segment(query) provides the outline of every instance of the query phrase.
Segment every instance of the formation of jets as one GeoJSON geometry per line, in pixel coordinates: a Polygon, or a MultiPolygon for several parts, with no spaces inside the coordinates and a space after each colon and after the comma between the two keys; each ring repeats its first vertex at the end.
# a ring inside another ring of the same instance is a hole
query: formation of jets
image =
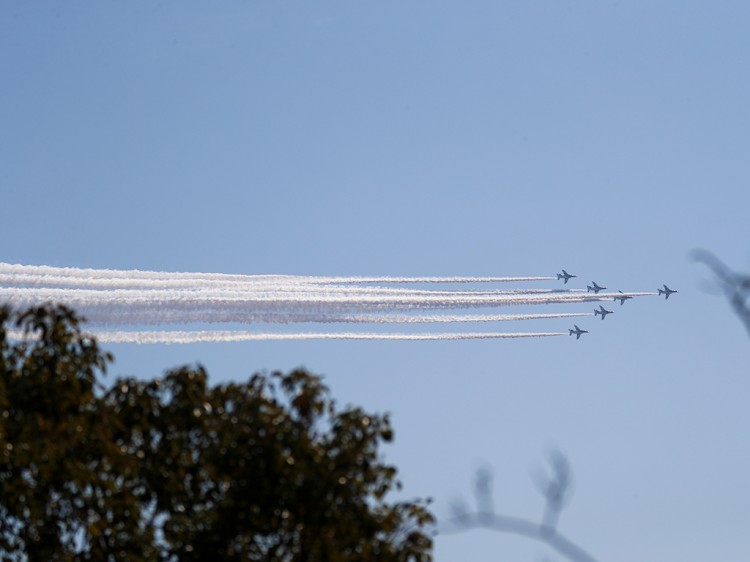
{"type": "MultiPolygon", "coordinates": [[[[671,294],[679,292],[670,288],[664,283],[663,288],[658,288],[658,296],[664,295],[666,300],[671,294]]],[[[593,280],[591,285],[587,285],[587,292],[592,292],[598,295],[599,292],[607,289],[607,287],[600,286],[593,280]]],[[[601,316],[602,321],[609,314],[613,314],[613,311],[606,310],[601,304],[598,309],[594,309],[594,316],[601,316]]],[[[619,295],[612,296],[614,301],[619,300],[622,306],[626,300],[633,299],[633,295],[628,295],[619,290],[619,295]]],[[[568,280],[577,276],[570,274],[563,268],[562,272],[556,274],[558,280],[563,280],[566,285],[568,280]]],[[[579,340],[581,335],[589,332],[582,329],[575,325],[573,329],[569,329],[569,335],[575,335],[579,340]]]]}

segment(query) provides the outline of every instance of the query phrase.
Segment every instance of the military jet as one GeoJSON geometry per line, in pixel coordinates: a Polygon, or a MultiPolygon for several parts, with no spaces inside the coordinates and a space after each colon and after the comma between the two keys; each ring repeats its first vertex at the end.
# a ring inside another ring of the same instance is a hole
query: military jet
{"type": "Polygon", "coordinates": [[[588,331],[580,329],[577,325],[574,325],[574,329],[569,329],[569,335],[576,335],[576,339],[579,339],[582,334],[587,333],[588,333],[588,331]]]}
{"type": "Polygon", "coordinates": [[[562,273],[557,274],[557,280],[564,279],[564,283],[567,284],[567,283],[570,278],[574,278],[578,276],[570,274],[568,274],[563,268],[562,273]]]}
{"type": "Polygon", "coordinates": [[[622,294],[622,291],[617,291],[623,295],[621,296],[616,296],[612,299],[615,300],[620,300],[621,305],[623,305],[625,301],[625,300],[634,298],[631,296],[629,296],[622,294]]]}
{"type": "Polygon", "coordinates": [[[613,311],[609,311],[604,309],[602,305],[600,305],[599,309],[594,309],[594,313],[596,317],[596,315],[601,315],[602,320],[604,319],[607,314],[609,314],[613,313],[613,311]]]}
{"type": "Polygon", "coordinates": [[[665,300],[669,298],[669,297],[672,293],[676,293],[679,291],[670,289],[665,285],[663,285],[664,289],[658,289],[658,295],[665,295],[665,300]]]}
{"type": "Polygon", "coordinates": [[[587,285],[587,292],[593,292],[598,294],[599,291],[606,289],[606,287],[602,287],[597,285],[597,284],[594,280],[593,282],[593,286],[591,286],[587,285]]]}

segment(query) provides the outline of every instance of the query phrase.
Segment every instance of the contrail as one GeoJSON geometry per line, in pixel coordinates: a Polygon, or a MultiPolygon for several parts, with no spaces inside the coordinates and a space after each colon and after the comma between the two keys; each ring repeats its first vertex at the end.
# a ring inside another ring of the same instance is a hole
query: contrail
{"type": "Polygon", "coordinates": [[[136,310],[129,308],[116,308],[108,307],[79,307],[78,311],[90,323],[96,325],[169,325],[199,323],[229,323],[250,324],[265,323],[280,324],[303,323],[368,323],[372,324],[413,323],[479,323],[584,317],[594,315],[590,313],[513,314],[509,315],[459,315],[437,314],[433,315],[415,314],[341,313],[295,311],[295,312],[282,311],[275,313],[271,311],[242,313],[232,309],[187,311],[175,310],[154,310],[150,309],[136,310]]]}
{"type": "Polygon", "coordinates": [[[551,276],[499,277],[398,277],[383,276],[363,277],[332,277],[281,275],[256,275],[176,272],[167,272],[136,270],[91,269],[44,266],[31,266],[16,264],[0,263],[0,274],[6,275],[42,277],[93,280],[97,279],[116,280],[142,280],[149,281],[156,280],[173,281],[198,280],[233,282],[244,282],[255,283],[259,282],[333,284],[402,283],[483,283],[539,281],[556,280],[551,276]]]}
{"type": "MultiPolygon", "coordinates": [[[[24,273],[0,273],[0,286],[32,288],[38,287],[58,288],[93,289],[99,290],[126,289],[136,290],[140,289],[163,290],[167,289],[259,291],[263,290],[305,292],[328,292],[345,293],[349,292],[372,293],[408,293],[412,294],[427,293],[436,294],[440,291],[386,287],[371,287],[355,284],[320,284],[308,279],[290,282],[285,279],[271,280],[266,279],[249,281],[223,281],[199,279],[164,279],[89,277],[74,277],[55,275],[39,275],[24,273]]],[[[555,289],[524,289],[526,290],[485,291],[489,293],[555,292],[555,289]]],[[[583,292],[583,289],[568,289],[569,292],[583,292]]],[[[442,291],[442,293],[454,293],[457,291],[442,291]]]]}
{"type": "MultiPolygon", "coordinates": [[[[429,333],[417,334],[393,333],[260,333],[241,331],[150,331],[133,332],[123,331],[113,331],[109,332],[96,332],[92,334],[98,341],[106,343],[171,344],[181,344],[207,342],[274,341],[301,340],[386,340],[409,341],[457,340],[498,339],[539,338],[568,335],[564,332],[512,333],[429,333]]],[[[17,338],[23,334],[12,333],[17,338]]]]}
{"type": "Polygon", "coordinates": [[[499,306],[511,304],[543,304],[577,302],[588,302],[608,300],[621,294],[602,293],[597,295],[586,293],[463,293],[454,295],[450,293],[429,293],[411,294],[407,293],[381,294],[357,293],[352,294],[293,292],[276,293],[268,291],[249,292],[245,291],[172,291],[119,289],[107,291],[86,289],[34,288],[0,288],[0,299],[32,304],[53,301],[74,304],[155,304],[166,306],[173,304],[184,306],[203,303],[237,305],[244,303],[260,304],[264,303],[295,304],[332,304],[402,306],[433,306],[437,307],[470,306],[499,306]]]}
{"type": "Polygon", "coordinates": [[[0,263],[0,273],[17,274],[26,274],[40,276],[52,276],[82,279],[153,279],[172,280],[176,279],[189,280],[251,281],[258,280],[277,280],[296,277],[287,275],[254,275],[206,273],[171,272],[140,270],[126,270],[39,266],[33,266],[17,264],[0,263]]]}
{"type": "MultiPolygon", "coordinates": [[[[286,323],[303,322],[391,322],[402,319],[387,317],[396,312],[435,311],[477,308],[494,308],[521,305],[560,304],[608,300],[606,295],[591,296],[585,293],[512,295],[465,295],[453,297],[438,295],[407,295],[263,294],[259,295],[218,292],[190,292],[117,290],[111,291],[48,289],[0,289],[0,301],[17,308],[36,306],[49,302],[58,302],[73,307],[92,322],[109,325],[215,323],[246,323],[269,322],[286,323]]],[[[434,318],[429,321],[462,321],[434,318]]],[[[523,319],[533,319],[535,316],[526,315],[523,319]]]]}
{"type": "MultiPolygon", "coordinates": [[[[75,309],[95,326],[166,326],[198,323],[215,324],[367,323],[371,324],[422,323],[472,323],[570,318],[593,315],[589,313],[495,314],[467,314],[468,310],[533,305],[557,305],[608,301],[615,297],[652,295],[656,293],[589,293],[579,289],[500,289],[464,290],[409,288],[416,284],[477,284],[556,280],[552,277],[337,277],[278,275],[252,275],[67,268],[0,263],[0,303],[21,309],[48,303],[65,304],[75,309]]],[[[235,331],[180,332],[162,331],[158,332],[99,332],[106,335],[120,334],[129,341],[136,341],[136,334],[145,334],[140,341],[154,341],[152,334],[162,334],[173,343],[185,341],[250,341],[262,339],[478,339],[559,335],[564,333],[519,334],[369,334],[365,333],[275,334],[235,331]]]]}
{"type": "MultiPolygon", "coordinates": [[[[480,294],[464,293],[454,296],[442,294],[388,294],[382,295],[321,293],[289,293],[275,294],[267,292],[125,290],[121,289],[106,291],[86,289],[34,288],[0,288],[0,301],[19,308],[39,305],[49,302],[59,302],[75,308],[92,321],[102,323],[153,324],[203,322],[211,323],[228,322],[280,322],[315,321],[364,322],[392,321],[375,315],[395,311],[437,310],[543,304],[587,302],[609,300],[610,294],[591,295],[586,293],[480,294]],[[365,313],[371,315],[365,319],[356,316],[365,313]]],[[[519,319],[534,319],[533,315],[527,315],[519,319]]],[[[434,319],[430,321],[450,321],[434,319]]]]}
{"type": "Polygon", "coordinates": [[[427,284],[431,283],[454,284],[477,283],[516,282],[541,281],[555,280],[555,277],[309,277],[304,280],[310,282],[324,284],[337,284],[341,283],[350,284],[385,283],[422,283],[427,284]]]}

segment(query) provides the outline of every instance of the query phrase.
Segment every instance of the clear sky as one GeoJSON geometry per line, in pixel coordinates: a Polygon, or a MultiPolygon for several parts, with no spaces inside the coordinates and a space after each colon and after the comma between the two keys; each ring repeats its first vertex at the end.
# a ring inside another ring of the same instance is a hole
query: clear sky
{"type": "MultiPolygon", "coordinates": [[[[564,268],[579,275],[572,287],[593,281],[624,291],[653,291],[664,282],[680,291],[666,302],[653,296],[629,301],[604,322],[593,318],[578,322],[588,335],[523,341],[391,342],[308,341],[160,346],[112,345],[117,361],[110,373],[152,377],[177,364],[202,361],[217,382],[244,379],[255,371],[304,367],[324,375],[338,401],[392,413],[397,438],[385,456],[398,466],[406,497],[432,496],[437,517],[448,517],[451,500],[470,499],[473,472],[485,464],[494,468],[497,511],[538,519],[543,504],[529,475],[555,446],[568,456],[575,474],[575,493],[559,529],[603,562],[658,560],[745,562],[750,547],[750,479],[748,336],[721,298],[705,290],[710,274],[686,257],[692,248],[708,248],[742,271],[749,271],[750,5],[740,1],[633,0],[380,1],[68,2],[4,0],[0,5],[0,261],[21,264],[258,274],[444,276],[545,276],[564,268]]],[[[562,560],[539,544],[509,535],[475,531],[435,538],[437,561],[562,560]]],[[[566,330],[572,322],[551,319],[508,329],[566,330]]],[[[552,310],[590,312],[586,303],[552,310]]],[[[471,328],[504,331],[506,325],[471,328]]]]}

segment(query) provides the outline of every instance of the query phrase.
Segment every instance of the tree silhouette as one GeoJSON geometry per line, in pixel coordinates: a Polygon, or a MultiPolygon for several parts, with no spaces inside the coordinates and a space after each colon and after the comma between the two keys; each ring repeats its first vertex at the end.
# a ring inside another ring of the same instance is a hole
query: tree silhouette
{"type": "Polygon", "coordinates": [[[47,306],[15,314],[0,308],[0,559],[4,561],[177,561],[218,560],[319,561],[430,561],[431,540],[424,530],[434,520],[422,501],[388,503],[385,496],[399,486],[394,467],[381,463],[378,446],[394,437],[388,416],[369,414],[358,408],[338,409],[320,378],[300,369],[288,374],[253,375],[247,382],[210,387],[204,368],[181,367],[156,380],[120,378],[108,389],[99,381],[112,357],[80,331],[78,317],[66,307],[47,306]]]}

